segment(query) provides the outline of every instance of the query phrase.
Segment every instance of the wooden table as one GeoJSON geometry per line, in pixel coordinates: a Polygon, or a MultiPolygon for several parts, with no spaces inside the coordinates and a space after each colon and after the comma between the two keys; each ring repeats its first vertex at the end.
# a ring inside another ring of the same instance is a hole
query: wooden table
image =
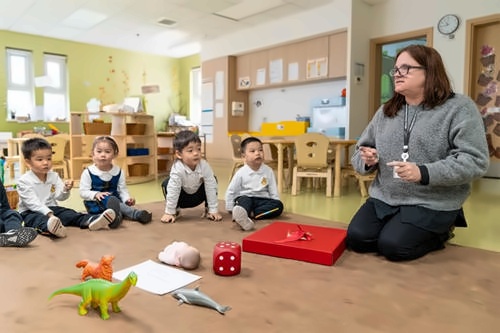
{"type": "MultiPolygon", "coordinates": [[[[330,138],[330,143],[335,147],[334,184],[334,191],[333,196],[337,197],[341,196],[341,181],[342,155],[344,152],[344,158],[349,159],[349,148],[357,143],[357,140],[347,139],[330,138]]],[[[293,148],[296,140],[292,137],[288,137],[283,139],[269,138],[260,138],[263,144],[272,144],[276,146],[278,151],[278,168],[277,175],[278,173],[277,182],[278,190],[281,194],[283,190],[284,174],[284,153],[285,147],[293,148]]],[[[293,149],[288,149],[288,161],[290,168],[293,164],[293,149]]]]}

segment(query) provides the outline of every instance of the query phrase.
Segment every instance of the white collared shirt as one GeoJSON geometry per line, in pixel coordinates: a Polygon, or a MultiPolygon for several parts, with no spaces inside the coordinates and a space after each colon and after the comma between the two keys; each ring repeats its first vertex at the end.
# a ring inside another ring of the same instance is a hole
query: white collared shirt
{"type": "Polygon", "coordinates": [[[234,204],[236,198],[243,195],[251,197],[269,198],[271,199],[280,200],[277,188],[276,180],[272,169],[268,166],[264,164],[256,171],[253,170],[246,164],[239,169],[233,177],[227,189],[225,201],[226,201],[226,208],[228,211],[232,211],[234,204]]]}

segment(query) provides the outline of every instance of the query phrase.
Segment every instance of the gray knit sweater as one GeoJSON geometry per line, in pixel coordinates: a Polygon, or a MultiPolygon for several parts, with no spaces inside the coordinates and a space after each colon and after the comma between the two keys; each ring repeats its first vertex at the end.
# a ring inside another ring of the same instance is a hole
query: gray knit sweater
{"type": "Polygon", "coordinates": [[[409,157],[408,161],[427,168],[429,176],[429,185],[404,181],[393,177],[393,168],[385,164],[391,161],[402,161],[405,107],[393,119],[385,116],[381,107],[363,132],[356,147],[363,146],[377,147],[380,162],[367,170],[357,148],[351,160],[355,169],[364,175],[378,169],[379,173],[369,189],[370,196],[393,206],[408,205],[416,205],[436,210],[448,211],[460,209],[469,194],[472,180],[485,174],[489,165],[489,157],[484,127],[481,117],[473,101],[464,95],[457,94],[442,105],[430,110],[423,109],[422,106],[408,106],[408,125],[416,111],[416,120],[409,138],[409,157]]]}

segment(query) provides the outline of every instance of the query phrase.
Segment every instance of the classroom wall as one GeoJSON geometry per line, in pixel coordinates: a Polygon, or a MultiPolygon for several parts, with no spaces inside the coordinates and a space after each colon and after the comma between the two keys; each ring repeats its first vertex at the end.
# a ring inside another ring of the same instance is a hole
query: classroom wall
{"type": "MultiPolygon", "coordinates": [[[[185,75],[185,67],[182,66],[183,60],[92,45],[5,31],[0,31],[0,64],[5,64],[5,54],[3,50],[7,47],[24,49],[33,51],[33,55],[35,66],[35,76],[43,75],[43,52],[66,55],[68,60],[70,111],[85,111],[87,102],[92,98],[100,99],[103,105],[117,103],[121,103],[126,96],[141,95],[141,85],[146,84],[157,84],[161,87],[159,93],[146,95],[147,112],[155,116],[155,127],[160,130],[168,116],[170,108],[169,102],[177,96],[181,87],[180,77],[185,75]]],[[[31,129],[35,126],[47,125],[42,122],[21,123],[6,121],[6,79],[0,79],[0,131],[12,131],[15,135],[18,131],[31,129]]],[[[36,105],[43,105],[43,88],[36,88],[36,105]]],[[[63,122],[53,123],[63,132],[68,132],[68,124],[63,122]]],[[[0,78],[6,78],[5,65],[0,67],[0,78]]],[[[194,57],[186,61],[191,65],[199,60],[194,57]]]]}
{"type": "MultiPolygon", "coordinates": [[[[465,20],[498,13],[500,9],[500,0],[423,0],[419,1],[409,0],[388,0],[374,6],[367,5],[361,0],[334,0],[328,4],[309,11],[271,22],[258,27],[251,28],[228,35],[223,38],[206,41],[202,44],[201,61],[231,55],[235,55],[346,28],[348,32],[348,63],[349,73],[346,81],[348,106],[350,114],[350,139],[359,135],[368,122],[368,107],[369,87],[367,82],[369,70],[369,53],[370,39],[399,34],[431,27],[434,27],[434,47],[441,53],[456,92],[464,92],[464,66],[466,38],[465,20]],[[435,27],[439,18],[448,13],[459,14],[463,22],[454,39],[450,40],[439,35],[435,27]],[[365,63],[365,81],[359,84],[352,80],[355,62],[365,63]]],[[[251,115],[252,127],[256,126],[255,119],[266,117],[264,114],[251,115]]],[[[275,96],[280,96],[279,90],[275,96]]],[[[300,88],[297,93],[301,93],[300,88]]]]}

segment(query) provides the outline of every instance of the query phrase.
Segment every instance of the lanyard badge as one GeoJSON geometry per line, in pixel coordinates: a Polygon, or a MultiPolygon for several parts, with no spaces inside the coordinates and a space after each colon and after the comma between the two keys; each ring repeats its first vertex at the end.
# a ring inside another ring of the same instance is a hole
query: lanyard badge
{"type": "Polygon", "coordinates": [[[408,106],[406,103],[405,107],[404,122],[404,137],[403,152],[401,155],[403,162],[407,162],[409,158],[409,140],[410,134],[413,128],[415,123],[418,110],[416,110],[413,116],[409,125],[408,127],[408,106]]]}

